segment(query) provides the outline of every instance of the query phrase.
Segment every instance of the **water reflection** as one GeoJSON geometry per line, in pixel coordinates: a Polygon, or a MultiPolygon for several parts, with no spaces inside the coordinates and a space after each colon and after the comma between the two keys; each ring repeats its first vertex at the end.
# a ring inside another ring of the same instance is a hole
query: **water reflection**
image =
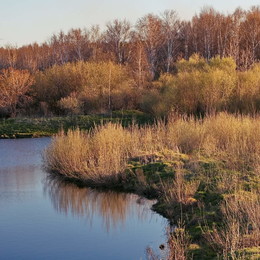
{"type": "Polygon", "coordinates": [[[20,202],[25,200],[34,193],[35,186],[37,186],[38,180],[39,167],[32,165],[28,166],[19,166],[21,167],[16,166],[12,168],[0,168],[0,204],[1,202],[5,203],[19,200],[20,202]]]}
{"type": "Polygon", "coordinates": [[[50,138],[41,138],[38,139],[0,140],[0,253],[0,259],[64,259],[89,259],[93,260],[106,259],[120,260],[145,259],[145,249],[147,245],[154,249],[158,249],[160,244],[165,243],[164,228],[167,221],[149,209],[152,202],[141,199],[134,195],[122,194],[111,192],[102,192],[84,188],[56,180],[46,178],[46,173],[42,170],[41,152],[50,142],[50,138]]]}
{"type": "Polygon", "coordinates": [[[150,201],[133,194],[119,193],[112,191],[102,191],[89,188],[83,188],[71,183],[66,182],[59,178],[54,178],[51,176],[47,176],[44,181],[44,194],[49,196],[55,209],[60,213],[71,214],[74,216],[83,217],[91,224],[94,217],[101,216],[103,224],[108,233],[112,229],[124,226],[126,219],[132,216],[137,216],[139,221],[148,221],[153,217],[153,213],[150,208],[155,201],[150,201]]]}

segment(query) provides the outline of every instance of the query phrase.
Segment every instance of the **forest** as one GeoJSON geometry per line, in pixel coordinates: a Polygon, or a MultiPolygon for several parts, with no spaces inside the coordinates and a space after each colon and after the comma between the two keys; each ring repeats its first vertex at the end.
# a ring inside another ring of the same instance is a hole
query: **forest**
{"type": "Polygon", "coordinates": [[[200,115],[209,114],[219,111],[228,111],[234,113],[255,114],[260,108],[260,79],[258,62],[260,58],[260,7],[253,7],[248,11],[237,8],[232,14],[223,14],[209,7],[205,7],[189,21],[182,20],[174,10],[167,10],[160,15],[148,14],[138,20],[135,24],[131,24],[126,20],[115,20],[108,22],[103,30],[97,25],[87,28],[80,28],[72,29],[66,33],[62,31],[53,35],[45,42],[41,44],[35,43],[21,47],[7,46],[0,48],[0,117],[65,115],[72,114],[97,114],[110,112],[114,110],[136,109],[149,113],[155,116],[166,116],[173,111],[179,113],[200,115]]]}

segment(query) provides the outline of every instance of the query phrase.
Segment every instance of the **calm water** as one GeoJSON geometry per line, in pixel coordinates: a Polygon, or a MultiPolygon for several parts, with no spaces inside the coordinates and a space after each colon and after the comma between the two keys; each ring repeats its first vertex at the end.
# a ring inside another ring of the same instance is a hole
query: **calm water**
{"type": "Polygon", "coordinates": [[[93,260],[98,259],[128,259],[132,260],[145,259],[145,250],[148,245],[157,251],[160,244],[165,241],[164,231],[167,223],[165,219],[150,210],[152,202],[130,194],[120,194],[112,192],[99,192],[86,188],[79,188],[71,184],[66,184],[57,180],[51,180],[41,168],[41,152],[50,142],[50,138],[41,138],[38,139],[0,140],[0,259],[83,259],[93,260]]]}

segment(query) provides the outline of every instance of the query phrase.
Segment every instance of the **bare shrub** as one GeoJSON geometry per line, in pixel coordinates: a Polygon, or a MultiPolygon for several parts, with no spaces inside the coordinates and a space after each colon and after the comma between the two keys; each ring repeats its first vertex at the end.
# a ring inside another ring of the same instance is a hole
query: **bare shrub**
{"type": "Polygon", "coordinates": [[[167,136],[169,141],[172,145],[174,144],[181,152],[186,153],[191,153],[200,151],[204,138],[204,130],[200,122],[195,120],[193,117],[188,118],[183,117],[173,121],[172,120],[168,121],[170,122],[167,126],[167,136]]]}
{"type": "Polygon", "coordinates": [[[197,200],[193,198],[197,190],[199,185],[199,181],[189,181],[185,180],[184,176],[184,172],[182,168],[177,168],[175,174],[175,178],[172,184],[168,182],[163,184],[163,189],[164,197],[165,201],[170,204],[177,203],[181,203],[185,205],[192,204],[197,200]]]}
{"type": "Polygon", "coordinates": [[[222,227],[216,227],[215,225],[211,231],[208,229],[205,233],[205,237],[210,243],[216,251],[223,255],[224,259],[229,259],[230,257],[233,259],[238,259],[243,256],[239,254],[239,250],[245,248],[249,247],[260,246],[260,198],[258,193],[252,192],[237,194],[227,197],[224,201],[221,206],[221,210],[223,217],[223,223],[222,227]]]}
{"type": "Polygon", "coordinates": [[[188,249],[191,242],[190,238],[185,228],[185,226],[180,223],[178,223],[178,225],[174,230],[174,231],[169,233],[169,242],[168,240],[169,248],[169,259],[176,260],[183,260],[188,259],[188,249]]]}
{"type": "Polygon", "coordinates": [[[81,111],[81,107],[82,105],[75,92],[72,92],[69,96],[62,98],[58,101],[58,106],[62,109],[68,114],[79,114],[81,111]]]}
{"type": "MultiPolygon", "coordinates": [[[[183,260],[192,259],[188,252],[191,241],[190,237],[184,226],[185,225],[180,222],[178,222],[178,224],[174,229],[169,227],[167,230],[167,236],[168,240],[166,245],[161,245],[160,248],[164,251],[164,255],[163,259],[167,260],[183,260]]],[[[159,255],[156,255],[154,251],[149,247],[148,247],[146,251],[146,255],[148,260],[157,260],[162,259],[159,255]]]]}
{"type": "Polygon", "coordinates": [[[31,75],[27,70],[17,70],[11,67],[7,69],[2,69],[0,72],[0,108],[5,108],[10,113],[11,117],[15,117],[17,113],[17,109],[18,105],[23,106],[28,103],[29,99],[30,99],[28,93],[31,87],[34,82],[34,78],[31,75]]]}

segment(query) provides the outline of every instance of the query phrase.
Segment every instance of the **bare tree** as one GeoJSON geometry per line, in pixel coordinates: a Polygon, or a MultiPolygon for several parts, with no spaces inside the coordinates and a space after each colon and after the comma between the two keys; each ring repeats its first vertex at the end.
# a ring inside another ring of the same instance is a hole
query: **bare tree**
{"type": "Polygon", "coordinates": [[[107,24],[107,29],[105,33],[105,38],[106,42],[110,45],[112,52],[115,54],[117,62],[120,64],[124,64],[128,59],[127,46],[131,38],[131,26],[129,22],[125,20],[121,21],[120,21],[116,19],[116,20],[107,24]]]}
{"type": "Polygon", "coordinates": [[[195,44],[196,48],[195,47],[195,52],[199,53],[205,57],[208,60],[216,54],[215,48],[216,42],[216,19],[215,19],[217,15],[216,11],[212,8],[208,7],[204,7],[199,15],[200,16],[194,16],[192,20],[193,42],[195,44]]]}
{"type": "Polygon", "coordinates": [[[163,43],[163,32],[162,27],[163,29],[162,21],[159,17],[152,14],[149,14],[138,20],[137,27],[137,28],[140,39],[144,42],[148,61],[149,61],[150,68],[149,68],[151,75],[152,78],[156,78],[155,77],[157,71],[157,67],[159,60],[159,53],[163,43]]]}
{"type": "Polygon", "coordinates": [[[101,48],[102,42],[102,36],[101,31],[99,25],[93,25],[88,32],[89,37],[89,41],[91,52],[91,59],[94,61],[100,60],[100,55],[102,51],[102,46],[101,48]]]}
{"type": "Polygon", "coordinates": [[[70,55],[70,61],[74,61],[86,60],[89,56],[89,43],[88,34],[86,30],[76,29],[71,29],[68,34],[67,37],[67,45],[69,45],[70,55]]]}
{"type": "Polygon", "coordinates": [[[33,83],[33,79],[28,71],[24,71],[16,70],[12,68],[7,68],[9,69],[3,69],[0,73],[0,107],[9,110],[12,117],[16,116],[17,110],[17,105],[18,105],[24,102],[26,98],[26,93],[28,92],[29,88],[33,83]]]}
{"type": "Polygon", "coordinates": [[[180,37],[180,30],[182,25],[180,21],[176,12],[172,10],[166,10],[162,15],[164,41],[165,47],[164,47],[166,55],[166,72],[169,72],[171,66],[173,62],[176,58],[177,57],[180,46],[179,35],[180,37]]]}
{"type": "Polygon", "coordinates": [[[63,31],[59,31],[61,32],[57,35],[53,34],[49,42],[49,46],[51,47],[52,55],[52,63],[55,64],[64,64],[69,61],[69,56],[67,40],[66,38],[67,38],[66,34],[63,31]]]}
{"type": "Polygon", "coordinates": [[[241,29],[242,39],[243,49],[248,52],[247,54],[251,56],[251,61],[250,63],[252,64],[257,60],[259,56],[256,54],[260,54],[260,8],[258,7],[252,7],[250,11],[246,13],[245,19],[241,25],[241,29]]]}

